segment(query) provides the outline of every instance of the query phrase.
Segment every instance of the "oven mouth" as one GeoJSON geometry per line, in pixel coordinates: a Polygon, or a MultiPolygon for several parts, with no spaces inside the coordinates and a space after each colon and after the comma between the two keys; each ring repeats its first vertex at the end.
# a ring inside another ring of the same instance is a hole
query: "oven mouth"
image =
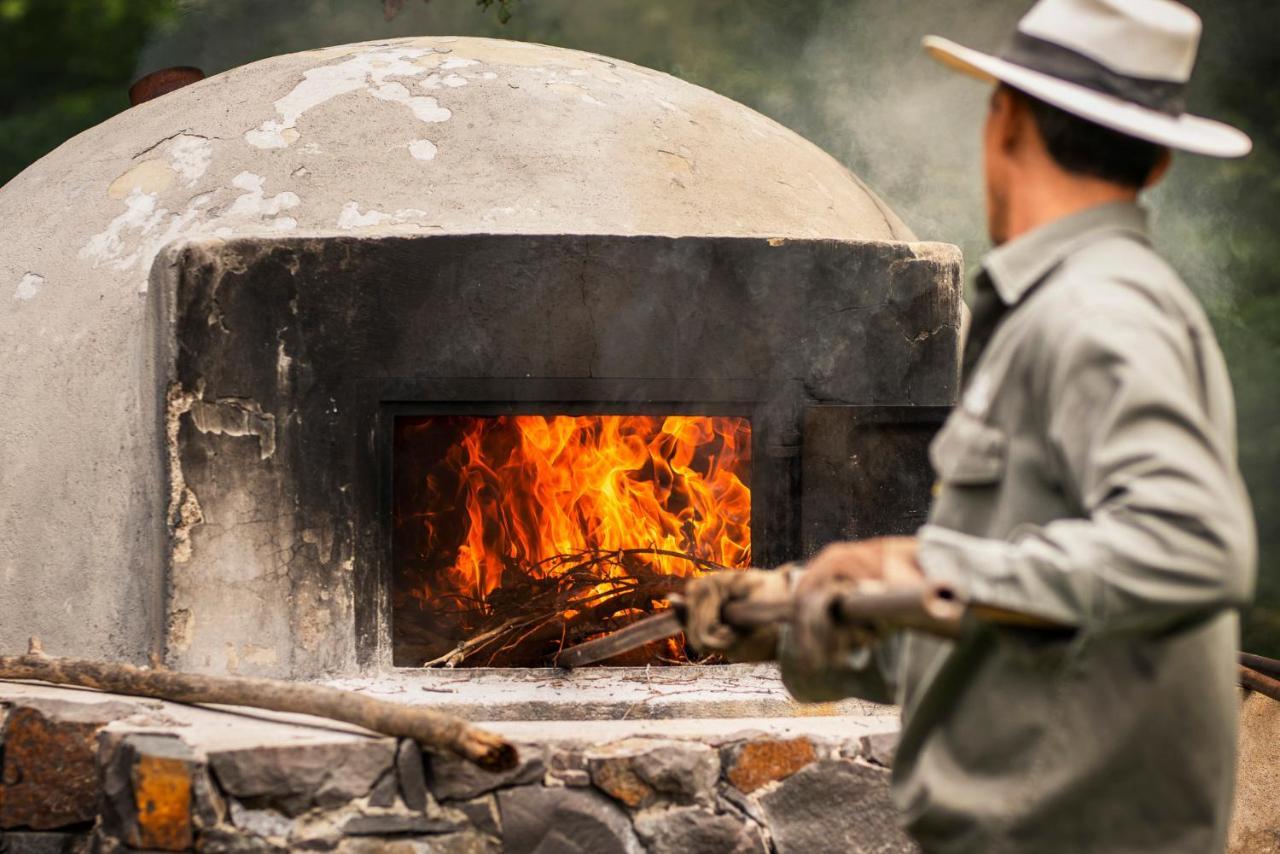
{"type": "MultiPolygon", "coordinates": [[[[709,572],[745,568],[752,563],[752,424],[749,406],[681,403],[529,403],[398,407],[389,420],[390,470],[389,547],[392,660],[399,667],[545,667],[564,649],[666,608],[666,595],[680,591],[689,579],[709,572]]],[[[604,663],[617,666],[675,665],[719,662],[698,656],[678,637],[653,643],[604,663]]]]}

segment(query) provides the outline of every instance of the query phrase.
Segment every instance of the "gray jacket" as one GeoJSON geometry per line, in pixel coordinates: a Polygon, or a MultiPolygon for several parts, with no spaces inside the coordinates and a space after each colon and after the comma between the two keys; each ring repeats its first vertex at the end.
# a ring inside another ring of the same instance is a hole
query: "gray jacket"
{"type": "Polygon", "coordinates": [[[938,483],[929,523],[919,534],[921,565],[929,577],[951,584],[975,601],[1038,614],[1073,628],[1057,634],[972,625],[955,644],[912,635],[889,638],[859,660],[818,671],[782,649],[784,677],[796,695],[819,700],[852,694],[902,704],[903,732],[894,769],[894,793],[910,832],[929,852],[1206,852],[1223,850],[1230,813],[1237,713],[1235,673],[1239,610],[1252,596],[1256,554],[1252,515],[1236,464],[1234,406],[1225,363],[1200,305],[1150,246],[1143,211],[1133,204],[1100,206],[1042,227],[994,251],[984,263],[984,282],[1009,309],[966,380],[959,404],[930,448],[938,483]]]}

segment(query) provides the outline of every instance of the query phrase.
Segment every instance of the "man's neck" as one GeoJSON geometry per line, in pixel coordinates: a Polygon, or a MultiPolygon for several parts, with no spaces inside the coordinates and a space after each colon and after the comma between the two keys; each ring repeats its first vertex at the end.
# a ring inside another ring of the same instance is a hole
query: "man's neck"
{"type": "Polygon", "coordinates": [[[1005,243],[1022,235],[1058,220],[1097,206],[1119,202],[1136,202],[1138,190],[1097,179],[1064,174],[1048,176],[1038,181],[1020,186],[1010,201],[1005,243]]]}

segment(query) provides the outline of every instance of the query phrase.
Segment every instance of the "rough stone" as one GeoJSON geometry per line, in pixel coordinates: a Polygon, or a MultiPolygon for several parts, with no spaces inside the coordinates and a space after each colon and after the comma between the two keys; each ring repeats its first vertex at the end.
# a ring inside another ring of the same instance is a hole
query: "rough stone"
{"type": "Polygon", "coordinates": [[[501,821],[496,798],[493,794],[488,794],[471,801],[456,802],[453,806],[464,814],[468,822],[475,828],[483,833],[497,837],[501,835],[501,821]]]}
{"type": "Polygon", "coordinates": [[[195,832],[193,817],[197,791],[196,778],[205,772],[192,750],[177,737],[166,735],[132,734],[117,738],[105,734],[100,740],[100,774],[103,797],[101,809],[101,833],[118,839],[130,848],[173,851],[184,851],[193,844],[195,832]]]}
{"type": "Polygon", "coordinates": [[[89,838],[87,834],[50,832],[7,831],[0,834],[0,851],[4,854],[75,854],[86,849],[89,838]]]}
{"type": "Polygon", "coordinates": [[[655,809],[642,812],[635,817],[634,827],[649,854],[763,854],[768,848],[757,826],[733,814],[720,814],[703,807],[674,807],[669,809],[655,809]]]}
{"type": "Polygon", "coordinates": [[[808,738],[782,739],[760,739],[751,741],[726,749],[726,776],[731,784],[744,793],[751,793],[765,784],[786,778],[818,759],[813,743],[808,738]]]}
{"type": "Polygon", "coordinates": [[[880,769],[846,760],[832,759],[811,764],[757,796],[768,824],[776,850],[781,854],[902,854],[918,850],[898,827],[897,812],[889,797],[889,773],[880,769]]]}
{"type": "Polygon", "coordinates": [[[896,732],[889,732],[862,736],[860,743],[860,752],[862,757],[870,763],[886,768],[892,768],[900,733],[896,732]]]}
{"type": "Polygon", "coordinates": [[[393,771],[389,771],[381,776],[371,789],[368,799],[368,806],[379,808],[387,808],[393,806],[396,802],[399,792],[397,776],[393,771]]]}
{"type": "Polygon", "coordinates": [[[591,779],[582,750],[577,748],[553,748],[548,754],[546,782],[549,785],[559,785],[575,787],[583,787],[591,785],[591,779]]]}
{"type": "Polygon", "coordinates": [[[235,827],[252,835],[265,838],[286,839],[290,834],[294,825],[290,817],[273,809],[260,809],[250,808],[233,799],[230,803],[230,821],[235,827]]]}
{"type": "Polygon", "coordinates": [[[355,837],[342,840],[335,849],[338,854],[496,854],[502,849],[497,840],[474,831],[464,831],[455,833],[413,838],[382,839],[366,837],[355,837]]]}
{"type": "Polygon", "coordinates": [[[226,824],[207,829],[201,833],[196,846],[197,851],[221,854],[277,854],[286,850],[284,844],[279,844],[258,836],[248,835],[235,826],[226,824]]]}
{"type": "Polygon", "coordinates": [[[480,769],[472,763],[449,754],[437,753],[427,754],[428,760],[426,769],[428,790],[438,799],[444,801],[473,799],[484,793],[511,786],[522,785],[541,781],[545,773],[545,764],[542,751],[532,746],[522,746],[520,763],[516,768],[506,772],[493,773],[480,769]]]}
{"type": "Polygon", "coordinates": [[[497,795],[501,815],[503,851],[515,854],[638,854],[643,850],[625,813],[609,799],[591,790],[532,786],[501,790],[497,795]]]}
{"type": "Polygon", "coordinates": [[[340,743],[246,748],[209,752],[209,763],[224,792],[253,805],[273,807],[288,815],[297,815],[313,806],[328,807],[339,805],[367,794],[378,779],[392,767],[395,756],[395,742],[390,739],[372,739],[340,743]]]}
{"type": "Polygon", "coordinates": [[[401,739],[398,744],[396,755],[396,773],[401,797],[409,809],[424,812],[428,809],[429,795],[426,782],[423,753],[419,745],[411,739],[401,739]]]}
{"type": "Polygon", "coordinates": [[[616,743],[587,750],[585,757],[592,781],[596,786],[633,809],[646,806],[661,798],[684,804],[712,799],[720,768],[719,755],[714,749],[702,743],[651,739],[628,739],[616,743]]]}
{"type": "Polygon", "coordinates": [[[95,815],[100,793],[95,761],[97,752],[96,735],[100,728],[115,718],[127,715],[138,708],[122,703],[87,704],[42,702],[12,707],[6,718],[0,742],[3,746],[3,761],[0,767],[0,829],[23,827],[35,830],[49,830],[92,820],[95,815]]]}
{"type": "Polygon", "coordinates": [[[419,814],[387,813],[358,815],[347,820],[342,827],[342,832],[347,835],[360,836],[406,834],[439,834],[465,829],[459,822],[443,816],[429,817],[419,814]]]}

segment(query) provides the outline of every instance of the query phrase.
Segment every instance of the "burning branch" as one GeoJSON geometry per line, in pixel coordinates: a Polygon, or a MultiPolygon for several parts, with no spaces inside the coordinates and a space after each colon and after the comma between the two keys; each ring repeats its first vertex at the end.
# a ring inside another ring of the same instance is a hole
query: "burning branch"
{"type": "Polygon", "coordinates": [[[706,573],[727,568],[698,557],[663,549],[623,549],[608,551],[589,551],[550,558],[511,574],[512,586],[503,586],[501,607],[493,608],[494,603],[474,602],[449,614],[473,628],[469,636],[449,652],[424,663],[423,667],[488,666],[513,666],[550,663],[564,647],[620,627],[628,615],[652,612],[668,595],[683,588],[684,577],[656,572],[643,558],[664,557],[687,561],[706,573]],[[620,571],[610,577],[610,567],[620,571]]]}

